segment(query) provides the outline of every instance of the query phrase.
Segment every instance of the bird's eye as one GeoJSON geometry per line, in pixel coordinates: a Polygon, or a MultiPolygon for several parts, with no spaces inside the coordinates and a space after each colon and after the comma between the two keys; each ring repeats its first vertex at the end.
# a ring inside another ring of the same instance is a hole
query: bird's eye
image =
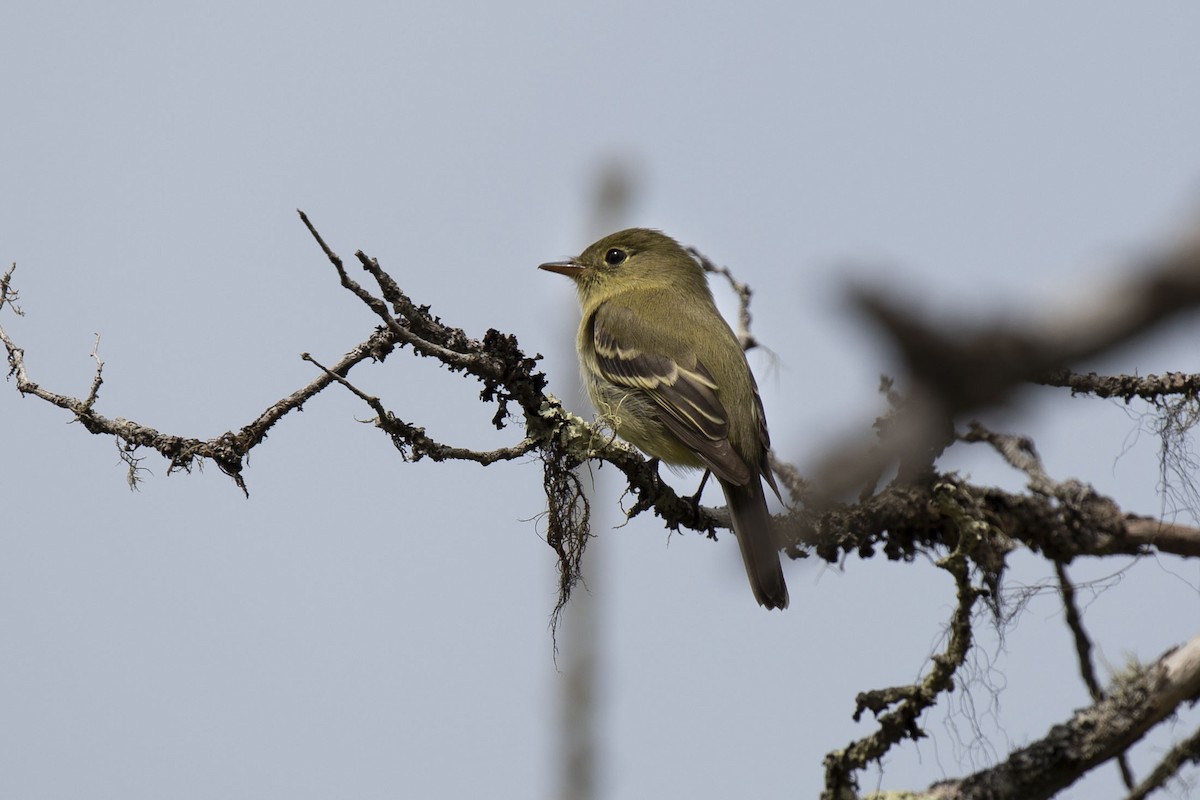
{"type": "Polygon", "coordinates": [[[606,263],[611,266],[617,266],[624,262],[627,258],[627,253],[620,249],[614,248],[607,251],[605,258],[606,263]]]}

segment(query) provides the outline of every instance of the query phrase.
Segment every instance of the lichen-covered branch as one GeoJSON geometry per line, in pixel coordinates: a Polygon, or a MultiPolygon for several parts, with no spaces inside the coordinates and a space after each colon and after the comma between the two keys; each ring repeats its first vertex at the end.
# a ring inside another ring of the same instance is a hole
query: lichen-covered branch
{"type": "Polygon", "coordinates": [[[1093,395],[1100,398],[1119,398],[1128,403],[1137,398],[1150,401],[1173,395],[1182,395],[1195,398],[1200,395],[1200,374],[1173,372],[1160,375],[1099,375],[1094,372],[1083,374],[1066,369],[1058,369],[1036,377],[1033,382],[1043,385],[1070,389],[1073,395],[1093,395]]]}
{"type": "Polygon", "coordinates": [[[687,251],[698,261],[706,272],[723,276],[738,297],[738,322],[736,333],[743,350],[751,350],[761,345],[751,331],[752,316],[750,310],[750,304],[753,291],[749,285],[737,279],[728,267],[719,266],[695,247],[688,247],[687,251]]]}
{"type": "MultiPolygon", "coordinates": [[[[378,296],[350,277],[341,258],[327,245],[303,211],[300,217],[335,269],[343,286],[357,296],[383,324],[336,363],[326,367],[306,352],[302,357],[317,366],[319,374],[309,383],[269,406],[250,423],[209,439],[164,434],[143,423],[105,416],[97,411],[104,365],[95,350],[96,370],[88,396],[82,400],[52,391],[36,383],[27,372],[23,351],[2,327],[0,333],[18,391],[66,409],[91,433],[115,437],[129,469],[131,485],[136,485],[140,464],[139,449],[154,450],[169,461],[168,473],[177,469],[190,470],[198,461],[211,460],[248,495],[244,473],[245,459],[277,422],[331,385],[343,386],[365,402],[375,414],[375,424],[390,437],[400,453],[409,459],[470,460],[484,465],[540,452],[547,467],[547,487],[564,485],[560,473],[591,459],[612,464],[624,474],[635,500],[630,515],[653,509],[670,527],[709,531],[729,524],[724,511],[706,508],[680,498],[658,475],[657,466],[598,427],[566,411],[558,401],[545,392],[546,377],[535,369],[538,357],[525,356],[513,336],[490,330],[479,340],[431,315],[429,308],[415,305],[375,260],[358,251],[355,258],[377,286],[378,296]],[[497,405],[491,424],[502,430],[514,414],[524,422],[524,435],[511,446],[483,451],[436,442],[419,426],[405,421],[349,381],[351,370],[366,361],[383,362],[394,350],[407,347],[418,356],[435,358],[451,370],[469,374],[481,383],[480,400],[497,405]]],[[[573,586],[587,533],[586,516],[561,508],[550,517],[563,523],[548,536],[561,544],[564,591],[573,586]]],[[[19,312],[16,289],[11,286],[13,267],[0,280],[0,304],[19,312]]]]}
{"type": "Polygon", "coordinates": [[[966,777],[934,785],[925,792],[905,795],[916,800],[1043,800],[1072,784],[1090,770],[1123,752],[1185,703],[1200,701],[1200,636],[1166,653],[1150,665],[1132,669],[1126,674],[1117,677],[1107,689],[1105,699],[1077,712],[1067,721],[1055,726],[1041,739],[1012,753],[1004,762],[966,777]]]}
{"type": "Polygon", "coordinates": [[[853,719],[859,721],[864,711],[872,711],[879,725],[876,731],[825,757],[825,784],[821,800],[840,800],[855,796],[857,785],[855,773],[882,759],[891,748],[905,739],[917,740],[926,736],[919,723],[922,714],[937,702],[939,696],[954,689],[954,675],[965,661],[972,644],[971,616],[975,603],[987,590],[974,586],[971,581],[971,553],[975,551],[977,541],[991,536],[987,521],[975,515],[976,510],[958,485],[940,484],[934,488],[934,498],[941,511],[955,526],[958,544],[951,553],[938,561],[938,566],[950,573],[955,582],[957,602],[949,624],[949,637],[944,651],[931,657],[929,673],[915,684],[859,693],[853,719]]]}
{"type": "Polygon", "coordinates": [[[1131,791],[1126,800],[1143,800],[1153,792],[1166,785],[1169,780],[1178,775],[1181,768],[1189,764],[1200,764],[1200,728],[1191,735],[1173,746],[1155,766],[1143,781],[1131,791]]]}
{"type": "MultiPolygon", "coordinates": [[[[1006,401],[1018,385],[1032,381],[1101,396],[1151,402],[1175,437],[1190,429],[1200,376],[1174,374],[1146,378],[1082,376],[1066,371],[1069,364],[1125,341],[1200,303],[1200,242],[1184,242],[1115,289],[1105,307],[1051,315],[1040,325],[937,326],[878,291],[859,291],[860,306],[889,334],[908,368],[903,392],[887,377],[881,383],[888,409],[855,440],[842,443],[806,475],[772,454],[772,465],[792,503],[776,520],[787,554],[839,563],[848,555],[908,561],[924,553],[953,577],[957,599],[945,651],[933,657],[920,683],[860,693],[854,718],[873,712],[876,730],[826,758],[827,798],[855,797],[857,773],[904,741],[921,737],[920,716],[948,690],[972,643],[971,612],[979,598],[997,604],[1007,557],[1018,546],[1043,555],[1059,568],[1068,616],[1073,606],[1064,567],[1076,558],[1161,553],[1200,557],[1200,529],[1128,513],[1081,480],[1056,480],[1048,474],[1030,439],[970,425],[961,433],[961,416],[1006,401]],[[980,486],[938,468],[946,448],[985,443],[1028,478],[1024,493],[980,486]]],[[[575,469],[587,462],[618,469],[632,498],[626,514],[655,513],[667,527],[708,533],[730,526],[728,513],[679,496],[661,477],[656,464],[600,426],[570,413],[546,390],[547,380],[513,336],[492,329],[474,338],[411,300],[375,259],[357,250],[354,260],[368,277],[359,281],[301,211],[301,219],[331,264],[342,286],[365,304],[378,328],[329,366],[306,352],[301,357],[313,365],[316,376],[242,426],[208,439],[164,434],[147,425],[98,413],[104,368],[96,341],[94,379],[82,400],[44,388],[28,373],[22,349],[1,326],[0,335],[18,391],[65,409],[91,433],[114,437],[135,485],[145,449],[167,458],[172,472],[209,459],[248,493],[244,474],[247,456],[281,420],[330,387],[348,391],[370,409],[374,422],[405,459],[464,460],[486,465],[536,456],[541,459],[549,512],[546,538],[560,561],[560,595],[554,619],[571,594],[590,535],[589,512],[575,469]],[[351,380],[353,370],[404,349],[479,382],[479,400],[495,408],[489,421],[498,430],[520,427],[508,445],[484,451],[437,441],[351,380]]],[[[997,767],[927,791],[926,797],[1040,797],[1011,789],[1033,781],[1025,772],[1043,769],[1037,791],[1064,785],[1129,744],[1189,696],[1191,656],[1171,656],[1100,694],[1092,673],[1094,715],[1073,720],[997,767]],[[1127,726],[1104,736],[1100,730],[1108,712],[1133,715],[1127,726]],[[1151,713],[1130,703],[1133,690],[1140,700],[1157,704],[1151,713]]],[[[758,344],[750,330],[750,288],[694,250],[705,270],[727,277],[739,298],[738,336],[747,349],[758,344]]],[[[0,278],[0,309],[21,313],[12,279],[14,266],[0,278]]],[[[1090,666],[1078,618],[1072,624],[1084,676],[1090,666]]],[[[1167,766],[1187,763],[1196,745],[1182,743],[1167,766]]],[[[1200,650],[1193,642],[1179,652],[1200,650]]]]}
{"type": "MultiPolygon", "coordinates": [[[[103,363],[97,356],[97,369],[87,398],[82,400],[48,390],[30,378],[25,365],[23,349],[17,346],[1,326],[0,341],[6,346],[10,377],[15,378],[17,390],[24,395],[31,395],[71,412],[89,433],[113,436],[129,452],[138,448],[147,448],[157,452],[169,462],[168,474],[177,469],[189,471],[196,462],[205,459],[213,462],[248,495],[248,488],[243,478],[244,460],[251,450],[265,439],[269,430],[284,416],[303,407],[306,402],[334,382],[327,372],[305,386],[272,404],[247,425],[206,440],[163,433],[147,425],[119,417],[110,418],[97,412],[94,407],[99,396],[103,363]]],[[[380,331],[354,349],[329,370],[335,374],[345,374],[355,365],[369,358],[380,359],[395,343],[390,333],[380,331]]],[[[138,479],[131,461],[130,482],[135,486],[138,479]]]]}

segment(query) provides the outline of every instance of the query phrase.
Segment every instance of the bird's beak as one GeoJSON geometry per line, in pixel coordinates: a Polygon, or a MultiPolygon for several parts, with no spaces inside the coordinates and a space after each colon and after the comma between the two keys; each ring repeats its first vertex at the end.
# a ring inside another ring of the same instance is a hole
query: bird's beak
{"type": "Polygon", "coordinates": [[[542,270],[548,271],[574,278],[578,276],[585,268],[584,266],[574,259],[562,261],[543,263],[538,268],[542,270]]]}

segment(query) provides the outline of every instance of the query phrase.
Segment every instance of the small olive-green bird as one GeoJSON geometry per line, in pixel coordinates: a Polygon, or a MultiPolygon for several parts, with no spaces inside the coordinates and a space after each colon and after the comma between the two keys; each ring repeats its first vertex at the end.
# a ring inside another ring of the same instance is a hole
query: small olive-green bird
{"type": "Polygon", "coordinates": [[[771,529],[762,478],[780,495],[768,463],[769,436],[758,388],[737,337],[717,310],[702,267],[679,243],[658,231],[628,228],[593,243],[578,258],[539,265],[541,269],[569,276],[577,286],[582,313],[577,345],[585,385],[601,417],[612,424],[617,434],[652,457],[674,466],[708,468],[724,491],[747,574],[756,600],[767,608],[787,608],[789,598],[779,558],[779,546],[771,529]]]}

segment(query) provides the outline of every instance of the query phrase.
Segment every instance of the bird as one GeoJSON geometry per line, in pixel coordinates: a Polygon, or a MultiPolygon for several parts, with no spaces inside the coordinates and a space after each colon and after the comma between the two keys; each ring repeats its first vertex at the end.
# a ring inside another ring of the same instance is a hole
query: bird
{"type": "Polygon", "coordinates": [[[632,227],[603,237],[574,258],[540,264],[539,269],[567,276],[575,282],[582,313],[576,344],[584,383],[601,419],[611,425],[616,434],[651,457],[676,468],[704,468],[714,476],[723,490],[750,586],[758,603],[769,609],[785,609],[790,602],[779,556],[780,544],[771,527],[763,480],[781,497],[768,460],[770,441],[761,396],[739,340],[716,307],[703,267],[680,243],[660,231],[632,227]]]}

